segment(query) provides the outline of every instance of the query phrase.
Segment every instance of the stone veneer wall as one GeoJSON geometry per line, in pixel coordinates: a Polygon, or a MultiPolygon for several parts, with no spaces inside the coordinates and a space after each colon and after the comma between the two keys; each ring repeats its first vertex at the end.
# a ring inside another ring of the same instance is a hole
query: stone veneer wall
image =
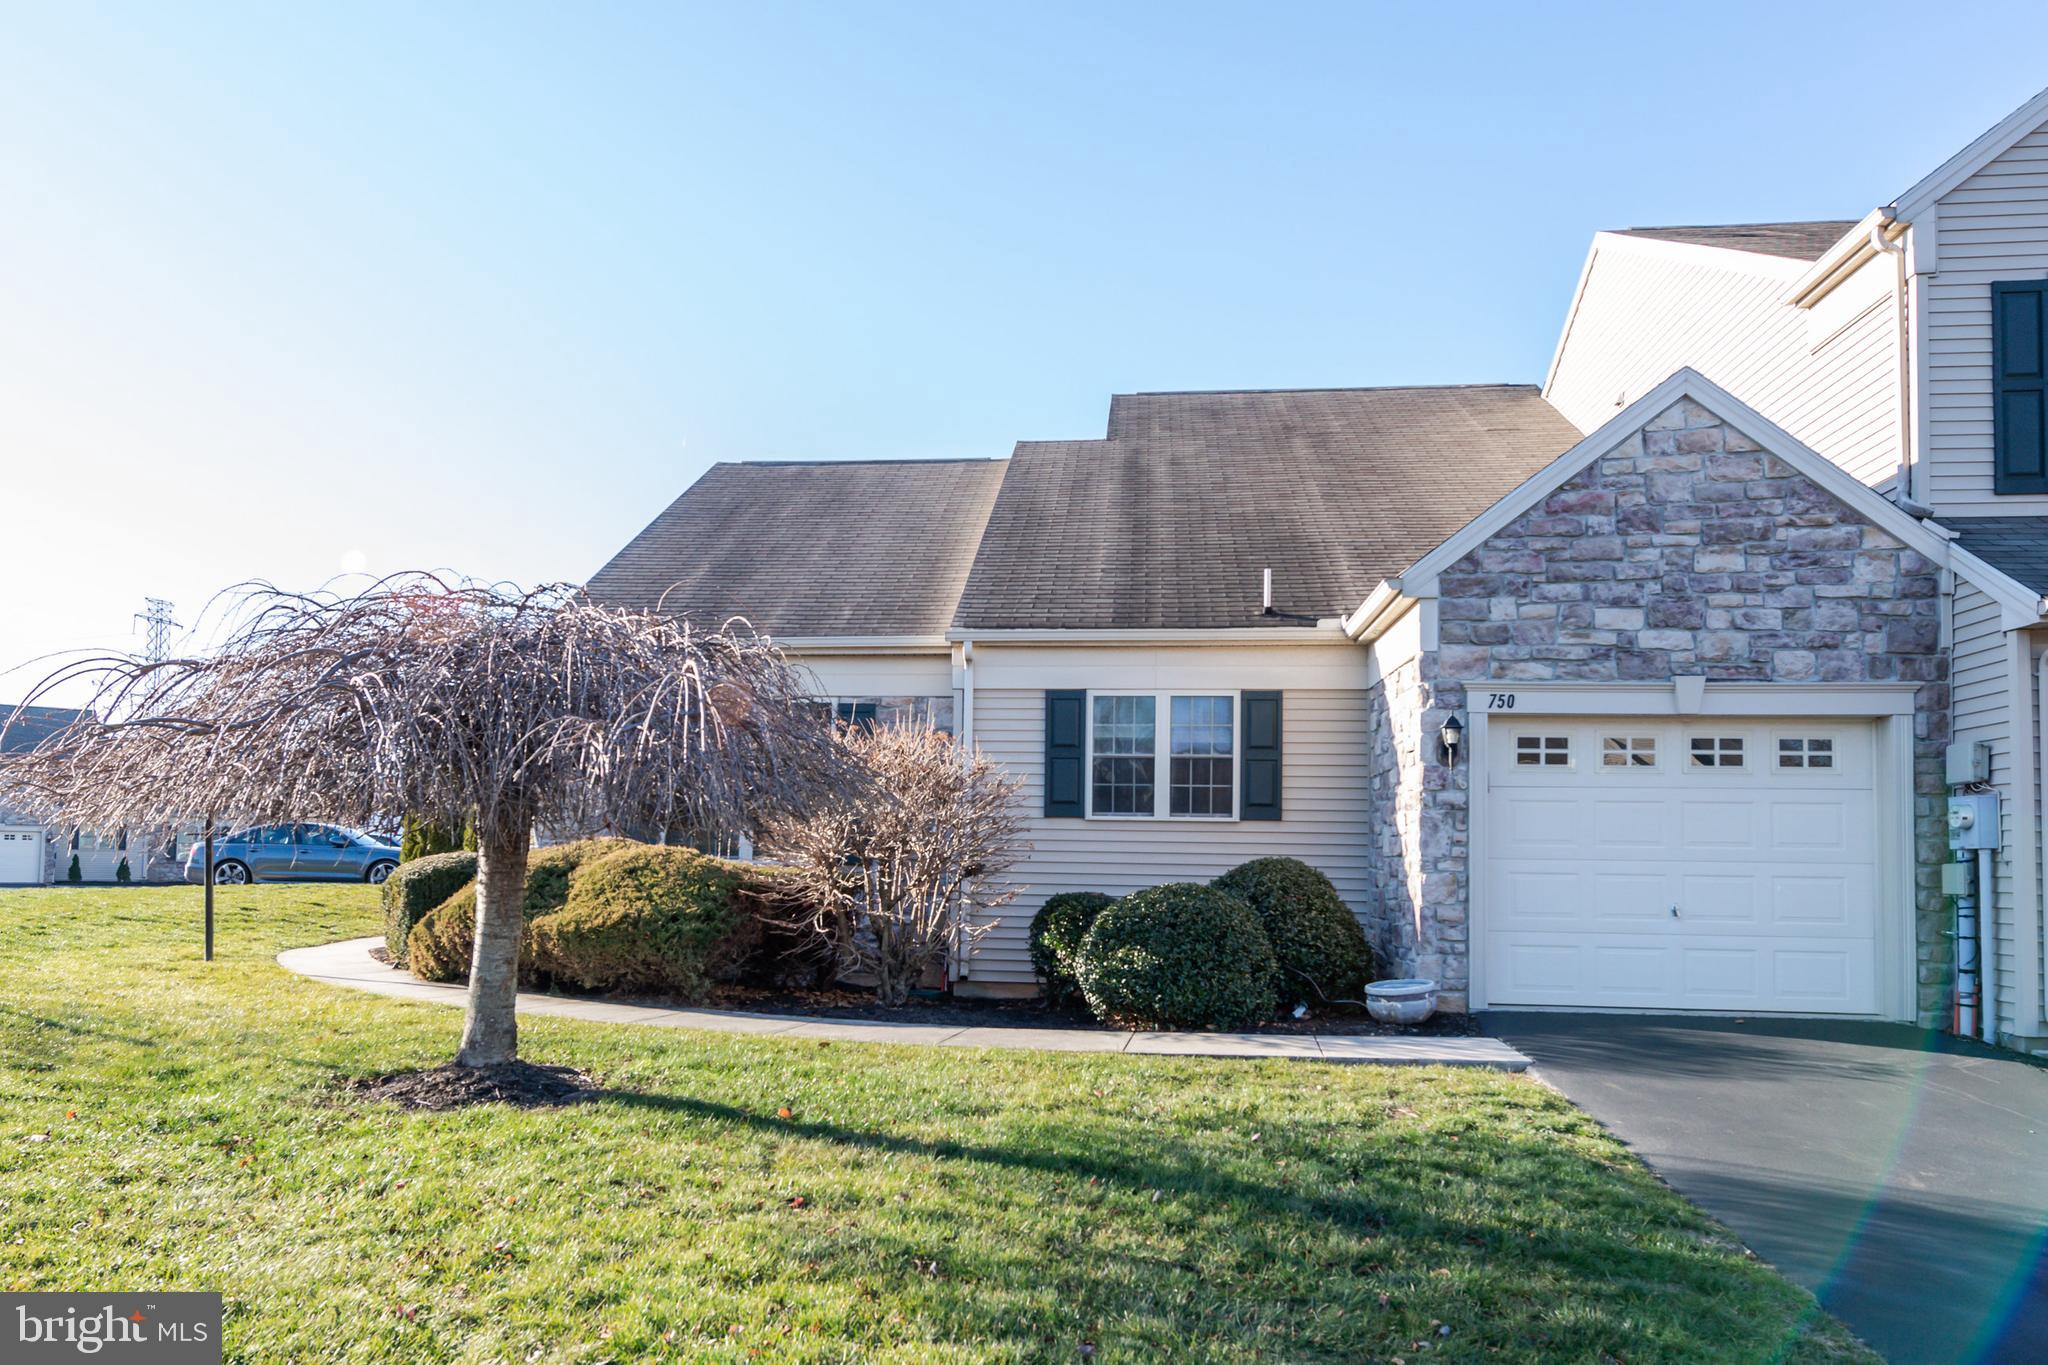
{"type": "Polygon", "coordinates": [[[1379,920],[1372,928],[1391,970],[1437,977],[1455,1008],[1468,988],[1466,764],[1446,770],[1424,738],[1466,705],[1467,683],[1541,680],[1660,681],[1684,674],[1731,681],[1815,682],[1902,681],[1917,683],[1915,730],[1916,935],[1920,1017],[1931,1024],[1947,1006],[1950,953],[1938,865],[1943,855],[1942,760],[1949,714],[1947,659],[1941,648],[1938,568],[1698,405],[1682,399],[1450,569],[1440,579],[1438,650],[1422,655],[1413,689],[1389,687],[1385,741],[1419,763],[1390,786],[1417,793],[1419,827],[1397,800],[1377,808],[1383,839],[1400,847],[1400,876],[1381,880],[1379,920]]]}
{"type": "MultiPolygon", "coordinates": [[[[1424,970],[1424,946],[1437,931],[1437,920],[1424,917],[1424,906],[1435,903],[1439,912],[1457,919],[1457,911],[1443,902],[1442,886],[1430,884],[1423,864],[1427,843],[1442,837],[1444,821],[1424,821],[1424,784],[1427,768],[1423,754],[1423,698],[1422,660],[1419,656],[1390,669],[1368,693],[1369,789],[1374,828],[1367,855],[1375,898],[1365,918],[1368,935],[1380,956],[1383,976],[1410,975],[1424,970]]],[[[1460,1008],[1459,1002],[1445,1000],[1445,1008],[1460,1008]]]]}

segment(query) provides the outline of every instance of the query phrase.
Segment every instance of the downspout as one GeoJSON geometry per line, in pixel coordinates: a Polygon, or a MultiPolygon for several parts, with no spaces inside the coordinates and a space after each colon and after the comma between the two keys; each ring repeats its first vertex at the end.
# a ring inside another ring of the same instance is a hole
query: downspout
{"type": "Polygon", "coordinates": [[[1894,310],[1897,321],[1898,381],[1898,433],[1900,460],[1893,501],[1900,509],[1917,518],[1932,516],[1932,510],[1913,498],[1914,459],[1912,438],[1913,426],[1911,334],[1909,311],[1911,295],[1906,252],[1903,244],[1889,239],[1886,232],[1898,223],[1895,205],[1878,209],[1880,221],[1872,226],[1869,240],[1874,251],[1895,259],[1894,310]]]}
{"type": "MultiPolygon", "coordinates": [[[[971,765],[974,757],[974,702],[973,641],[964,639],[961,643],[962,674],[961,711],[958,739],[964,765],[971,765]]],[[[954,935],[951,955],[953,980],[966,980],[971,974],[971,955],[965,935],[965,906],[961,913],[954,916],[954,935]]]]}
{"type": "Polygon", "coordinates": [[[973,641],[962,640],[962,711],[959,740],[963,752],[971,758],[974,745],[974,702],[973,641]]]}

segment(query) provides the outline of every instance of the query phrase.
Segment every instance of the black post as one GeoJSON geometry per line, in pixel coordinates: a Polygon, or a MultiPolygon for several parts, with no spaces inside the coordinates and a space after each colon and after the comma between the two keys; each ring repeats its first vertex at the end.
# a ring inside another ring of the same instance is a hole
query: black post
{"type": "Polygon", "coordinates": [[[213,819],[210,814],[205,821],[204,837],[204,960],[211,962],[214,955],[214,829],[213,819]]]}

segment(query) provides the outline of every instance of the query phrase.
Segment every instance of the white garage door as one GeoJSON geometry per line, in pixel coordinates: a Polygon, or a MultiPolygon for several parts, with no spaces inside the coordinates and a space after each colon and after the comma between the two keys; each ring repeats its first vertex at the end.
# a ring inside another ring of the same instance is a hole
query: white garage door
{"type": "Polygon", "coordinates": [[[1877,1012],[1874,738],[1870,724],[1803,721],[1673,721],[1569,718],[1490,723],[1482,917],[1487,997],[1491,1004],[1645,1009],[1869,1014],[1877,1012]]]}
{"type": "Polygon", "coordinates": [[[36,829],[0,829],[0,885],[41,883],[43,874],[40,833],[36,829]]]}

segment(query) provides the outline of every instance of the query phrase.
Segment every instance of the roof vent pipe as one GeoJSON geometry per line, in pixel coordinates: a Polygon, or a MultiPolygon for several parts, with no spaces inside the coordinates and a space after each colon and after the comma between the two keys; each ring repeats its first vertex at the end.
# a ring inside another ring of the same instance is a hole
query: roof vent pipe
{"type": "Polygon", "coordinates": [[[1911,297],[1905,246],[1890,240],[1886,232],[1897,224],[1896,206],[1884,206],[1878,210],[1879,221],[1872,225],[1869,241],[1874,252],[1895,257],[1894,303],[1898,324],[1897,344],[1899,356],[1898,398],[1900,459],[1893,501],[1903,511],[1917,518],[1932,517],[1932,509],[1916,501],[1912,496],[1913,460],[1912,444],[1913,418],[1912,411],[1911,328],[1908,312],[1911,297]]]}
{"type": "Polygon", "coordinates": [[[1273,605],[1272,588],[1272,571],[1270,567],[1266,567],[1263,571],[1262,600],[1262,615],[1268,617],[1278,615],[1273,605]]]}

